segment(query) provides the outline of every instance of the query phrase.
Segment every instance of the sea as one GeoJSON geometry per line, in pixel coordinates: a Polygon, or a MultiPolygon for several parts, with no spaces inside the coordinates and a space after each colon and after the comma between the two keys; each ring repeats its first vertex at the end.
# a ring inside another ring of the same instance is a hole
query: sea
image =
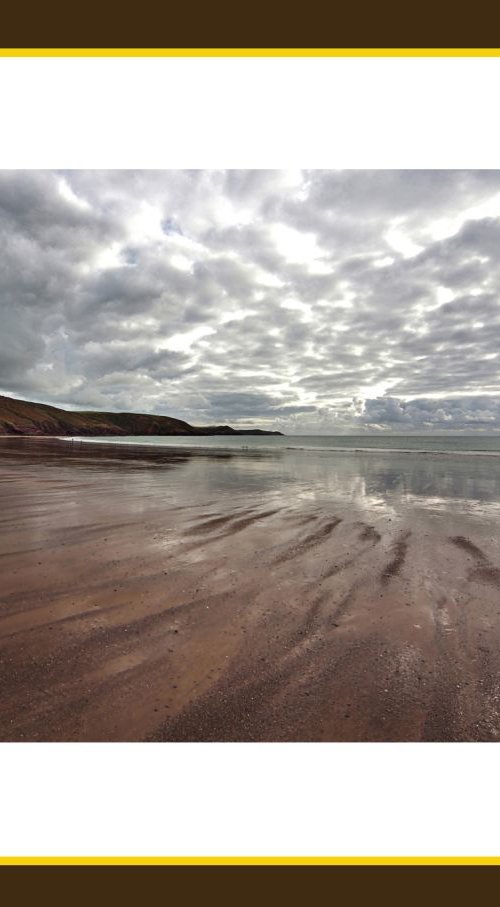
{"type": "Polygon", "coordinates": [[[452,510],[488,514],[496,520],[500,518],[500,434],[383,434],[320,436],[149,436],[82,438],[100,444],[151,446],[165,449],[165,460],[175,455],[177,496],[198,500],[231,499],[250,494],[270,502],[286,502],[354,505],[369,509],[376,508],[392,512],[424,507],[436,513],[452,510]]]}
{"type": "Polygon", "coordinates": [[[386,451],[458,454],[484,453],[500,455],[500,431],[497,435],[475,434],[445,435],[423,434],[385,434],[341,435],[330,436],[322,435],[269,435],[157,436],[131,436],[88,438],[80,439],[106,443],[149,445],[167,447],[189,447],[213,449],[242,450],[274,450],[349,451],[386,451]]]}

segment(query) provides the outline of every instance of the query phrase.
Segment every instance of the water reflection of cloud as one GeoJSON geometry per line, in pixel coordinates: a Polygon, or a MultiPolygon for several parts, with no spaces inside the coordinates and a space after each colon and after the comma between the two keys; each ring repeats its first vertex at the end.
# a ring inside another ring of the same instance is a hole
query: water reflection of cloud
{"type": "Polygon", "coordinates": [[[448,498],[431,497],[423,498],[409,496],[405,502],[407,506],[417,509],[446,513],[452,512],[474,514],[480,516],[489,516],[496,519],[500,517],[500,501],[483,501],[479,502],[468,498],[456,498],[452,499],[448,498]]]}
{"type": "Polygon", "coordinates": [[[266,500],[278,501],[284,506],[309,503],[335,506],[335,502],[390,513],[409,507],[423,507],[442,509],[454,502],[460,509],[500,503],[500,473],[497,457],[443,455],[393,452],[367,453],[350,450],[336,452],[307,450],[253,451],[189,450],[178,448],[150,451],[114,446],[113,457],[109,461],[109,445],[85,445],[52,443],[49,438],[46,442],[16,442],[22,449],[25,462],[37,461],[42,454],[46,465],[51,464],[58,469],[78,467],[79,473],[105,466],[108,483],[117,482],[134,489],[138,502],[141,496],[157,495],[162,499],[186,506],[197,500],[229,500],[250,495],[257,504],[266,500]]]}

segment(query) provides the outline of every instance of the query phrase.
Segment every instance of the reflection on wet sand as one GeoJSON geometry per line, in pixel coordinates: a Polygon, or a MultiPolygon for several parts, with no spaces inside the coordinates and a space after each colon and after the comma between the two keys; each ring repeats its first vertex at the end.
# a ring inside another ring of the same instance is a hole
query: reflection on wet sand
{"type": "Polygon", "coordinates": [[[0,562],[3,568],[0,601],[0,739],[18,740],[500,740],[499,604],[500,550],[497,527],[500,486],[494,458],[314,451],[213,451],[90,445],[45,439],[0,440],[0,562]]]}

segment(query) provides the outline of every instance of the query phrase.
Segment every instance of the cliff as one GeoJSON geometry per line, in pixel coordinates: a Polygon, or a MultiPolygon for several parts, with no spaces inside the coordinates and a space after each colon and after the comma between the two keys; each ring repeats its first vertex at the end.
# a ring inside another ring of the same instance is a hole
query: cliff
{"type": "Polygon", "coordinates": [[[0,434],[24,435],[79,436],[119,435],[128,436],[163,435],[168,436],[205,435],[281,435],[281,432],[255,429],[251,430],[237,430],[227,426],[193,426],[181,420],[165,416],[130,413],[94,412],[74,412],[43,404],[19,400],[0,395],[0,434]]]}

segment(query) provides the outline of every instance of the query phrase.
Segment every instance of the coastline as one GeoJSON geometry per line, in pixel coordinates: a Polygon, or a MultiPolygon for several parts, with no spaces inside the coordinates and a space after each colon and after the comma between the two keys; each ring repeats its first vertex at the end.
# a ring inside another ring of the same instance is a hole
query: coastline
{"type": "MultiPolygon", "coordinates": [[[[51,441],[69,444],[108,446],[110,449],[120,447],[141,448],[145,451],[160,450],[185,449],[191,451],[213,452],[219,450],[234,452],[250,451],[267,453],[292,451],[297,452],[370,455],[379,455],[390,454],[435,456],[440,457],[500,457],[500,445],[493,449],[468,446],[465,450],[452,447],[420,447],[356,446],[349,444],[330,446],[323,444],[306,446],[291,443],[295,437],[299,440],[307,436],[280,435],[284,443],[267,444],[258,437],[254,435],[210,435],[116,436],[110,435],[92,436],[0,434],[0,442],[21,440],[34,441],[51,441]],[[198,443],[201,438],[205,442],[207,438],[222,439],[219,443],[198,443]],[[250,439],[260,443],[243,444],[250,439]],[[228,443],[228,437],[237,443],[228,443]]],[[[470,440],[470,436],[458,435],[440,436],[445,441],[458,438],[470,440]]],[[[498,435],[486,435],[487,440],[499,441],[498,435]]],[[[314,439],[330,438],[335,436],[318,436],[314,439]]],[[[407,435],[394,435],[393,437],[412,437],[407,435]]]]}
{"type": "Polygon", "coordinates": [[[493,515],[412,505],[398,511],[371,499],[314,497],[307,483],[265,484],[259,471],[246,486],[240,474],[246,459],[237,452],[179,446],[74,445],[49,437],[10,438],[0,445],[0,532],[3,581],[0,618],[0,740],[350,740],[500,740],[499,612],[500,554],[493,515]],[[204,472],[216,469],[224,473],[228,491],[214,494],[204,472]]]}

